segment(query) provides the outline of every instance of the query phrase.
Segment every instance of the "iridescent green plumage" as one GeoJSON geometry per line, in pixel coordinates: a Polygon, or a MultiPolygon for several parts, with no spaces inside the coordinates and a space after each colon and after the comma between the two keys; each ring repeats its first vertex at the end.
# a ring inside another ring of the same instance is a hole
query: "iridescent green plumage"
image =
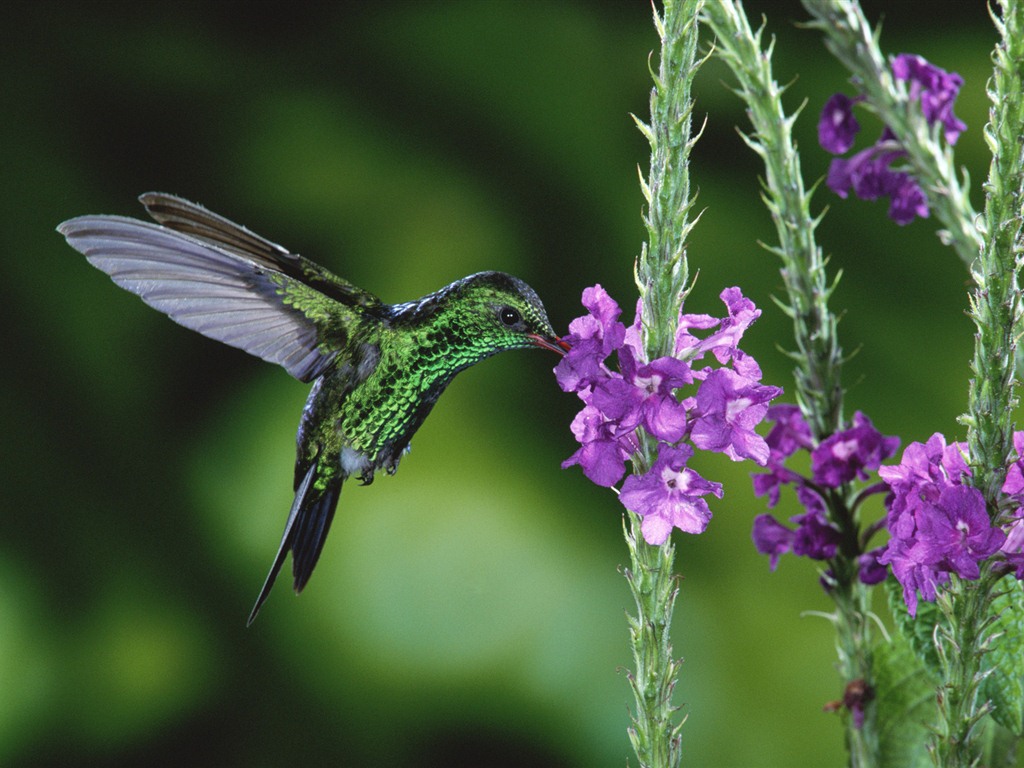
{"type": "Polygon", "coordinates": [[[169,195],[150,192],[140,198],[157,224],[116,216],[83,216],[65,222],[58,228],[71,245],[122,286],[184,326],[278,364],[301,381],[314,381],[299,427],[293,502],[278,553],[249,619],[251,623],[266,598],[289,550],[292,554],[295,591],[301,591],[313,571],[335,511],[343,481],[353,474],[368,484],[379,469],[393,474],[410,440],[454,375],[486,357],[507,349],[537,347],[563,351],[536,293],[522,281],[501,272],[485,272],[467,277],[411,303],[389,305],[320,266],[194,204],[169,195]]]}

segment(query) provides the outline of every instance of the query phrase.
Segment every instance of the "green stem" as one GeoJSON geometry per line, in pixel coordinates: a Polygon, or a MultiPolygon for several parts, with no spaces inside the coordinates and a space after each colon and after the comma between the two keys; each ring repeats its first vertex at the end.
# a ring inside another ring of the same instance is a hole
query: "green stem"
{"type": "Polygon", "coordinates": [[[681,662],[674,658],[670,638],[672,613],[678,590],[673,570],[674,548],[670,540],[660,547],[646,544],[640,530],[640,517],[627,512],[629,520],[624,524],[631,565],[625,572],[636,605],[637,615],[629,618],[629,630],[634,666],[629,675],[629,681],[635,697],[636,707],[629,735],[640,764],[645,768],[664,768],[679,766],[681,758],[680,732],[683,722],[674,723],[677,708],[672,703],[672,695],[681,662]]]}
{"type": "MultiPolygon", "coordinates": [[[[649,125],[634,118],[651,146],[650,171],[642,186],[647,206],[644,218],[648,236],[634,269],[643,303],[642,324],[645,350],[649,360],[672,354],[679,314],[689,278],[685,247],[686,237],[693,225],[690,216],[692,205],[689,174],[689,153],[694,141],[691,130],[691,86],[695,71],[698,30],[697,19],[703,0],[665,0],[663,15],[653,14],[661,42],[659,70],[651,73],[655,83],[650,98],[651,117],[649,125]]],[[[670,635],[671,620],[677,589],[673,568],[674,548],[670,540],[660,547],[647,544],[642,535],[640,517],[628,512],[625,533],[631,564],[625,572],[635,601],[637,614],[629,618],[630,638],[635,668],[629,675],[636,703],[629,734],[639,762],[645,768],[673,768],[681,761],[680,729],[672,699],[680,664],[673,656],[670,635]]],[[[634,469],[639,473],[649,468],[657,455],[657,441],[645,434],[634,469]]]]}
{"type": "Polygon", "coordinates": [[[985,186],[986,200],[980,230],[983,244],[971,274],[976,286],[971,298],[971,316],[977,328],[967,415],[961,418],[968,428],[967,439],[972,460],[973,484],[984,493],[994,514],[1012,449],[1014,393],[1014,359],[1021,308],[1017,276],[1021,254],[1021,206],[1024,199],[1024,163],[1019,142],[1024,122],[1024,6],[1016,0],[1004,0],[1004,20],[995,22],[1003,37],[993,53],[994,71],[989,87],[990,119],[985,128],[985,138],[993,154],[985,186]]]}
{"type": "Polygon", "coordinates": [[[841,559],[832,564],[836,583],[832,595],[836,605],[835,623],[838,670],[848,689],[853,686],[861,686],[867,698],[863,703],[863,722],[858,728],[852,715],[847,714],[845,737],[850,767],[864,768],[880,764],[878,728],[876,721],[876,708],[872,700],[874,696],[872,641],[870,617],[871,589],[859,581],[856,570],[856,560],[841,559]]]}
{"type": "Polygon", "coordinates": [[[991,626],[994,620],[991,609],[997,578],[985,566],[978,581],[965,581],[953,575],[949,585],[937,595],[937,602],[945,621],[939,628],[935,640],[944,680],[936,693],[940,718],[930,752],[935,765],[945,768],[974,768],[982,758],[982,746],[978,727],[992,710],[991,703],[981,698],[981,684],[990,671],[984,661],[991,639],[991,626]]]}
{"type": "MultiPolygon", "coordinates": [[[[1003,0],[1003,18],[994,20],[1002,37],[993,54],[994,71],[988,89],[991,105],[985,137],[993,155],[985,187],[986,201],[979,232],[983,244],[971,271],[976,286],[971,295],[971,316],[977,329],[967,412],[961,419],[966,425],[972,473],[971,483],[984,494],[992,521],[999,522],[999,501],[1012,448],[1016,341],[1021,312],[1018,272],[1022,250],[1021,204],[1024,199],[1024,162],[1019,141],[1024,121],[1024,5],[1016,0],[1003,0]]],[[[991,710],[991,704],[979,697],[981,681],[991,672],[984,656],[991,641],[992,606],[997,580],[986,562],[977,581],[967,581],[954,577],[938,599],[945,621],[936,639],[945,681],[939,692],[940,721],[932,753],[937,766],[963,768],[977,765],[982,757],[977,727],[991,710]]]]}
{"type": "Polygon", "coordinates": [[[691,95],[692,81],[698,65],[696,54],[698,35],[697,17],[703,0],[665,0],[663,17],[655,14],[655,24],[661,39],[659,72],[652,72],[654,83],[650,98],[651,120],[648,126],[633,116],[651,146],[650,171],[642,187],[647,206],[644,218],[648,236],[636,265],[636,278],[643,301],[643,327],[648,360],[673,354],[678,314],[685,296],[688,277],[686,238],[694,223],[690,218],[693,201],[690,193],[689,154],[694,141],[691,125],[692,101],[691,95]]]}
{"type": "MultiPolygon", "coordinates": [[[[770,44],[765,50],[761,41],[763,27],[754,33],[739,0],[720,0],[705,7],[702,20],[716,34],[715,54],[729,66],[737,82],[736,93],[744,100],[754,131],[743,138],[764,163],[763,197],[777,230],[778,246],[769,249],[781,259],[787,302],[781,306],[792,320],[797,350],[791,355],[798,366],[794,372],[797,400],[817,442],[845,427],[840,375],[843,359],[837,333],[837,319],[827,306],[831,291],[826,272],[826,261],[814,237],[818,220],[810,214],[810,193],[804,187],[798,154],[791,134],[796,115],[786,115],[781,100],[783,91],[772,75],[770,44]]],[[[829,561],[831,576],[831,595],[837,607],[833,617],[837,635],[838,670],[846,692],[858,690],[863,692],[857,706],[863,707],[863,723],[858,723],[850,711],[845,714],[846,738],[851,767],[866,768],[879,763],[879,744],[875,713],[872,641],[869,613],[871,590],[859,581],[858,558],[864,549],[857,518],[845,500],[849,489],[844,487],[825,495],[828,517],[843,537],[837,552],[829,561]]]]}

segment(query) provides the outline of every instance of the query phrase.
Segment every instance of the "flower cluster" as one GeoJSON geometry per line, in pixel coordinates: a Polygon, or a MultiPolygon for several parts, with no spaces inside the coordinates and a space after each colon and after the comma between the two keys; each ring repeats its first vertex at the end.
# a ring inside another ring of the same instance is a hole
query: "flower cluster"
{"type": "Polygon", "coordinates": [[[1024,431],[1014,434],[1014,444],[1018,457],[1009,467],[1003,487],[1006,509],[998,513],[1001,525],[993,524],[983,494],[965,481],[972,475],[967,462],[967,443],[957,442],[947,445],[944,436],[936,432],[925,444],[916,442],[906,447],[900,465],[881,468],[879,474],[893,491],[888,507],[887,521],[891,541],[878,561],[889,565],[903,588],[904,600],[912,616],[916,613],[918,598],[933,602],[936,595],[936,586],[946,582],[952,572],[964,579],[973,580],[979,578],[981,561],[998,554],[1019,579],[1024,578],[1024,534],[1022,519],[1024,512],[1024,475],[1021,457],[1024,453],[1024,431]]]}
{"type": "Polygon", "coordinates": [[[737,288],[726,289],[720,296],[727,308],[727,318],[719,319],[707,315],[679,314],[674,354],[647,362],[641,339],[641,302],[637,304],[635,320],[629,328],[619,321],[621,309],[599,284],[583,291],[582,303],[589,313],[572,321],[566,340],[571,347],[554,371],[562,390],[576,393],[585,404],[570,427],[581,446],[562,466],[579,465],[588,478],[600,486],[613,487],[624,477],[626,460],[641,458],[640,429],[658,440],[657,457],[645,472],[628,476],[620,489],[619,499],[626,508],[643,518],[642,532],[648,544],[664,544],[674,526],[688,533],[702,533],[712,516],[704,495],[722,496],[722,485],[705,479],[687,465],[696,448],[724,453],[736,462],[747,457],[763,465],[770,455],[766,442],[753,431],[768,411],[768,401],[782,393],[780,388],[760,384],[761,372],[757,362],[737,347],[743,332],[761,313],[737,288]],[[720,366],[697,366],[709,354],[720,366]],[[611,370],[606,361],[615,352],[619,370],[611,370]],[[695,394],[679,397],[678,389],[695,386],[695,394]],[[694,331],[708,331],[702,339],[694,331]]]}
{"type": "MultiPolygon", "coordinates": [[[[841,531],[830,519],[826,509],[830,491],[858,480],[867,481],[883,460],[893,455],[899,446],[899,438],[883,436],[863,413],[857,412],[850,427],[834,434],[815,445],[810,430],[797,405],[782,404],[770,407],[767,418],[775,424],[766,439],[770,452],[767,466],[770,472],[753,475],[755,495],[767,495],[769,508],[777,505],[782,485],[792,485],[806,512],[790,518],[795,528],[785,526],[768,513],[755,518],[752,535],[757,551],[770,557],[770,568],[774,570],[781,555],[787,552],[817,560],[828,560],[834,556],[842,538],[841,531]],[[808,478],[786,467],[786,461],[800,449],[810,452],[812,477],[808,478]]],[[[878,561],[881,548],[859,554],[859,578],[868,585],[885,579],[886,570],[878,561]]],[[[855,503],[859,504],[870,495],[885,491],[884,484],[876,483],[857,494],[855,503]]]]}
{"type": "Polygon", "coordinates": [[[785,526],[768,513],[755,518],[752,537],[759,553],[769,556],[772,571],[785,552],[821,561],[833,558],[844,536],[832,519],[828,505],[837,502],[829,493],[856,480],[867,481],[875,470],[882,481],[858,491],[846,513],[852,517],[858,505],[872,494],[888,493],[886,518],[857,537],[859,579],[867,585],[883,581],[890,568],[903,589],[904,600],[911,615],[916,615],[918,600],[935,601],[936,587],[948,581],[951,572],[968,581],[979,578],[981,562],[993,556],[1001,560],[1002,570],[1024,581],[1024,430],[1013,434],[1016,457],[1007,470],[997,522],[993,523],[982,493],[966,481],[971,476],[965,442],[948,444],[938,432],[925,443],[910,443],[897,466],[881,466],[881,462],[897,452],[899,438],[883,436],[861,412],[855,414],[852,426],[815,444],[809,428],[796,405],[780,404],[768,408],[767,419],[775,424],[765,439],[769,449],[768,472],[752,475],[756,496],[767,496],[769,508],[776,506],[783,485],[792,485],[805,511],[789,520],[795,527],[785,526]],[[810,452],[811,478],[806,477],[784,465],[800,449],[810,452]],[[886,545],[865,551],[871,536],[885,526],[891,535],[886,545]]]}
{"type": "MultiPolygon", "coordinates": [[[[859,199],[874,200],[884,196],[890,199],[889,216],[899,225],[910,223],[916,216],[927,217],[929,213],[927,197],[914,178],[908,172],[892,168],[894,163],[907,155],[887,125],[876,143],[849,158],[837,158],[832,161],[827,178],[827,186],[844,199],[851,188],[859,199]]],[[[948,73],[917,55],[901,54],[893,58],[891,64],[895,80],[907,82],[909,100],[918,102],[924,117],[931,125],[941,125],[946,141],[952,145],[967,126],[953,114],[953,105],[963,81],[957,73],[948,73]]],[[[853,114],[853,107],[867,98],[861,94],[852,98],[838,92],[825,103],[818,125],[819,142],[823,148],[835,155],[842,155],[851,149],[860,127],[853,114]]]]}

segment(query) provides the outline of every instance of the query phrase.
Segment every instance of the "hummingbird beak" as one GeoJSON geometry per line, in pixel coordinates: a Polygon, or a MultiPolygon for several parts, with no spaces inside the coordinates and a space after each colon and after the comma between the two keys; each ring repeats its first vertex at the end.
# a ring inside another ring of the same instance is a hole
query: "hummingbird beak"
{"type": "Polygon", "coordinates": [[[570,345],[563,339],[553,339],[537,334],[527,334],[536,346],[553,351],[563,357],[570,349],[570,345]]]}

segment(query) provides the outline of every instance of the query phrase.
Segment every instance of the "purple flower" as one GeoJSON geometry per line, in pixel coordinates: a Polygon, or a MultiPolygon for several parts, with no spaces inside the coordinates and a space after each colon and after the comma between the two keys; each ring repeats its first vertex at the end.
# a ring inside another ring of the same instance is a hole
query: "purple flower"
{"type": "Polygon", "coordinates": [[[798,556],[804,556],[816,560],[825,560],[834,556],[841,537],[839,531],[825,520],[824,509],[811,511],[795,516],[790,520],[798,524],[793,543],[793,553],[798,556]]]}
{"type": "Polygon", "coordinates": [[[1024,518],[1018,516],[1011,521],[1007,527],[1006,538],[1000,549],[1005,553],[1021,553],[1024,549],[1024,518]]]}
{"type": "Polygon", "coordinates": [[[629,475],[624,482],[619,497],[620,502],[628,509],[643,518],[641,530],[646,542],[653,545],[661,545],[667,540],[674,526],[690,534],[698,534],[704,531],[712,515],[705,500],[701,497],[709,493],[721,499],[723,493],[721,484],[705,480],[695,471],[685,466],[694,451],[688,446],[673,447],[662,443],[659,447],[658,458],[648,472],[641,476],[629,475]]]}
{"type": "Polygon", "coordinates": [[[878,558],[878,563],[890,565],[894,575],[903,588],[904,601],[911,616],[915,616],[919,593],[925,601],[934,601],[936,596],[936,586],[948,582],[948,572],[939,570],[928,558],[922,545],[909,543],[900,539],[891,539],[885,550],[878,558]]]}
{"type": "Polygon", "coordinates": [[[607,422],[611,422],[609,427],[619,436],[630,433],[639,425],[642,415],[643,395],[633,384],[617,373],[612,373],[604,379],[597,382],[591,391],[581,394],[582,399],[604,417],[607,422]]]}
{"type": "Polygon", "coordinates": [[[1018,580],[1024,580],[1024,431],[1016,431],[1013,436],[1013,442],[1017,458],[1008,467],[1004,483],[1001,490],[1008,500],[1015,508],[1009,514],[1009,519],[1004,525],[1007,536],[1001,548],[1004,558],[1018,580]]]}
{"type": "Polygon", "coordinates": [[[950,572],[966,579],[978,579],[980,572],[980,563],[1006,546],[1007,534],[991,522],[984,497],[979,490],[963,482],[970,474],[965,457],[967,446],[963,443],[946,444],[943,435],[936,433],[924,444],[914,442],[906,448],[899,466],[880,468],[879,473],[892,490],[888,505],[887,520],[891,539],[877,562],[891,565],[894,574],[903,587],[904,599],[911,614],[916,612],[918,592],[923,600],[935,600],[935,586],[946,581],[950,572]]]}
{"type": "Polygon", "coordinates": [[[799,407],[792,404],[783,403],[769,406],[765,419],[775,423],[766,437],[766,441],[772,453],[780,458],[785,459],[800,449],[811,450],[813,443],[810,428],[803,417],[799,407]]]}
{"type": "Polygon", "coordinates": [[[851,149],[860,127],[853,114],[852,108],[855,103],[862,101],[864,97],[851,98],[841,93],[837,93],[830,97],[823,108],[818,125],[819,142],[822,147],[833,154],[840,155],[845,153],[851,149]]]}
{"type": "Polygon", "coordinates": [[[943,489],[936,504],[925,511],[924,507],[920,508],[917,516],[918,528],[918,540],[924,548],[924,556],[929,563],[941,564],[944,570],[955,572],[964,579],[974,580],[980,577],[979,563],[1000,549],[1007,536],[1001,529],[992,526],[986,508],[984,497],[978,489],[963,485],[953,485],[943,489]]]}
{"type": "MultiPolygon", "coordinates": [[[[817,560],[828,560],[835,557],[842,539],[841,530],[830,514],[856,514],[855,506],[837,513],[833,507],[827,506],[824,491],[851,483],[855,480],[870,480],[869,473],[877,469],[881,461],[893,454],[899,443],[897,438],[882,436],[863,413],[856,413],[851,427],[833,434],[815,446],[813,435],[798,406],[789,404],[779,404],[768,408],[767,416],[774,424],[765,441],[769,449],[768,473],[752,475],[756,496],[768,495],[768,507],[777,505],[782,485],[792,485],[805,513],[789,518],[797,527],[792,531],[765,514],[755,520],[753,535],[757,551],[770,556],[773,570],[781,554],[787,552],[817,560]],[[788,458],[801,449],[811,453],[812,480],[784,466],[788,458]]],[[[873,584],[884,579],[888,569],[878,563],[879,549],[858,555],[858,575],[864,584],[873,584]]],[[[882,483],[876,483],[857,493],[853,505],[859,504],[864,498],[888,488],[882,483]]],[[[834,581],[828,570],[821,581],[826,590],[833,588],[834,581]]],[[[873,529],[863,538],[869,539],[873,529]]]]}
{"type": "Polygon", "coordinates": [[[778,503],[783,485],[790,484],[798,485],[805,481],[803,477],[797,473],[787,469],[780,464],[776,467],[770,455],[768,465],[771,471],[767,473],[751,473],[754,494],[758,497],[767,495],[767,508],[774,508],[778,503]]]}
{"type": "Polygon", "coordinates": [[[674,526],[691,533],[701,533],[712,516],[703,495],[722,496],[722,485],[708,481],[685,465],[694,450],[684,440],[706,449],[724,452],[735,460],[753,458],[763,464],[770,453],[766,443],[753,430],[767,412],[767,402],[782,390],[759,384],[761,372],[757,362],[737,347],[744,332],[761,313],[737,288],[728,288],[720,294],[728,315],[724,319],[680,313],[674,354],[647,362],[643,346],[642,303],[638,301],[634,323],[627,328],[619,321],[621,309],[599,285],[585,290],[582,301],[589,313],[570,323],[569,350],[554,370],[562,390],[576,393],[585,405],[572,422],[572,431],[581,447],[562,464],[563,468],[578,465],[592,482],[611,488],[623,478],[626,464],[640,449],[640,430],[658,440],[658,458],[646,474],[627,476],[619,495],[623,504],[643,518],[641,529],[647,543],[664,544],[674,526]],[[708,366],[694,372],[692,364],[710,352],[721,367],[708,366]],[[607,362],[613,352],[617,353],[618,371],[610,369],[607,362]],[[691,328],[712,331],[703,339],[691,334],[691,328]],[[680,391],[700,381],[695,395],[680,391]]]}
{"type": "Polygon", "coordinates": [[[751,473],[754,495],[758,497],[767,495],[767,507],[772,508],[778,504],[782,485],[792,484],[799,487],[805,480],[802,476],[795,472],[786,468],[770,454],[767,466],[771,471],[767,473],[751,473]]]}
{"type": "Polygon", "coordinates": [[[853,426],[830,436],[811,452],[814,483],[826,488],[835,488],[852,481],[855,477],[865,480],[869,479],[867,471],[873,471],[879,468],[881,461],[893,455],[899,446],[899,437],[884,437],[864,414],[858,411],[854,414],[853,426]]]}
{"type": "Polygon", "coordinates": [[[748,457],[764,467],[769,457],[769,448],[764,439],[752,429],[763,420],[768,408],[768,402],[782,393],[780,388],[761,384],[721,367],[710,372],[700,386],[696,398],[696,420],[691,433],[691,439],[698,448],[724,453],[736,462],[748,457]]]}
{"type": "Polygon", "coordinates": [[[851,188],[859,199],[872,200],[889,195],[901,180],[898,172],[891,169],[893,163],[905,157],[906,153],[899,144],[890,129],[886,126],[875,144],[857,153],[848,159],[837,158],[831,162],[826,184],[839,196],[845,198],[851,188]]]}
{"type": "Polygon", "coordinates": [[[707,314],[685,314],[681,313],[678,320],[676,335],[675,353],[680,356],[692,360],[697,360],[703,357],[704,352],[713,345],[714,341],[707,342],[692,333],[691,329],[706,330],[717,327],[722,321],[707,314]]]}
{"type": "Polygon", "coordinates": [[[878,547],[863,554],[858,557],[858,575],[861,582],[867,585],[871,585],[883,582],[888,574],[888,570],[885,565],[879,562],[879,557],[885,549],[884,547],[878,547]]]}
{"type": "Polygon", "coordinates": [[[1007,536],[1001,548],[1004,557],[1009,567],[1014,573],[1017,580],[1024,580],[1024,518],[1018,516],[1010,522],[1007,528],[1007,536]]]}
{"type": "MultiPolygon", "coordinates": [[[[581,303],[589,311],[589,315],[576,320],[580,321],[579,330],[584,337],[594,336],[600,339],[607,354],[616,349],[622,344],[626,328],[617,320],[621,314],[621,308],[600,285],[597,284],[583,290],[581,303]]],[[[570,323],[570,333],[576,333],[572,322],[570,323]]]]}
{"type": "Polygon", "coordinates": [[[760,514],[754,520],[752,532],[752,537],[756,550],[761,554],[770,556],[769,562],[770,570],[775,571],[781,555],[792,551],[795,532],[781,524],[771,514],[760,514]]]}
{"type": "Polygon", "coordinates": [[[906,447],[899,465],[882,467],[877,472],[891,489],[892,496],[887,505],[887,526],[892,537],[908,539],[912,537],[916,528],[915,512],[919,506],[927,501],[936,502],[945,487],[961,484],[961,478],[970,474],[964,456],[967,450],[966,443],[957,442],[947,446],[943,435],[935,432],[924,445],[915,441],[906,447]]]}
{"type": "Polygon", "coordinates": [[[896,171],[891,168],[892,163],[906,155],[902,150],[896,148],[891,134],[887,129],[878,143],[856,154],[848,159],[836,158],[831,162],[826,181],[827,186],[842,198],[846,198],[851,187],[858,198],[868,201],[884,197],[890,197],[889,216],[899,225],[909,224],[915,216],[927,217],[929,213],[927,198],[915,180],[906,172],[896,171]]]}
{"type": "Polygon", "coordinates": [[[576,415],[570,428],[582,446],[576,452],[562,463],[562,468],[579,465],[587,478],[596,484],[605,487],[614,486],[622,477],[625,472],[625,463],[631,452],[627,447],[628,443],[614,432],[614,424],[607,421],[597,408],[588,405],[576,415]]]}
{"type": "Polygon", "coordinates": [[[909,95],[911,100],[919,100],[924,117],[932,124],[942,123],[946,140],[949,144],[954,144],[960,134],[966,129],[966,125],[953,114],[953,104],[963,83],[963,79],[958,73],[949,73],[915,54],[899,54],[893,58],[891,64],[895,78],[910,83],[909,95]]]}
{"type": "MultiPolygon", "coordinates": [[[[707,352],[712,352],[720,364],[751,360],[737,347],[742,335],[761,314],[750,299],[746,298],[738,287],[731,287],[722,291],[720,298],[726,306],[728,316],[722,320],[703,314],[680,314],[677,327],[675,351],[678,356],[691,362],[699,361],[707,352]],[[690,329],[706,330],[717,326],[718,330],[702,339],[693,335],[690,329]]],[[[739,371],[744,375],[760,380],[759,368],[755,377],[747,370],[739,371]]],[[[704,378],[696,372],[697,378],[704,378]]]]}
{"type": "Polygon", "coordinates": [[[775,423],[765,439],[769,449],[768,473],[755,473],[751,474],[755,496],[768,495],[768,508],[774,508],[779,500],[782,485],[791,484],[800,485],[805,481],[802,476],[784,466],[785,460],[799,449],[811,450],[813,443],[810,429],[803,417],[798,406],[790,404],[779,404],[768,407],[765,419],[775,423]]]}
{"type": "Polygon", "coordinates": [[[817,560],[825,560],[834,556],[841,537],[839,531],[825,520],[823,507],[792,517],[790,521],[796,524],[796,529],[789,529],[769,514],[758,515],[754,521],[752,535],[755,547],[760,554],[770,555],[769,568],[774,571],[781,555],[787,552],[817,560]]]}
{"type": "Polygon", "coordinates": [[[625,328],[623,346],[627,347],[633,352],[635,359],[642,359],[646,357],[643,344],[642,335],[642,322],[643,302],[643,298],[638,298],[636,303],[634,321],[631,325],[625,328]]]}
{"type": "Polygon", "coordinates": [[[674,397],[674,390],[692,382],[693,377],[688,364],[671,357],[660,358],[648,364],[637,365],[630,347],[624,345],[619,351],[621,377],[607,379],[596,384],[590,402],[601,410],[608,419],[618,422],[622,431],[631,431],[641,425],[653,436],[671,443],[677,442],[685,436],[688,423],[686,407],[674,397]]]}
{"type": "MultiPolygon", "coordinates": [[[[918,217],[928,217],[929,211],[927,196],[913,177],[906,172],[893,168],[893,163],[906,155],[887,125],[876,143],[847,159],[837,158],[830,163],[826,184],[839,196],[845,198],[851,188],[859,199],[870,200],[886,197],[890,198],[889,217],[898,224],[906,225],[918,217]]],[[[953,105],[963,81],[957,73],[948,73],[914,54],[900,54],[892,59],[891,65],[895,79],[909,83],[908,97],[920,105],[921,112],[929,124],[942,124],[946,141],[953,145],[966,125],[953,114],[953,105]]],[[[833,154],[840,155],[852,149],[859,126],[853,115],[853,106],[867,98],[863,94],[852,98],[836,93],[825,104],[818,122],[819,144],[833,154]]]]}
{"type": "Polygon", "coordinates": [[[915,217],[927,218],[930,211],[926,195],[914,179],[908,173],[898,173],[890,182],[889,190],[890,204],[888,215],[896,223],[901,226],[911,223],[915,217]]]}
{"type": "Polygon", "coordinates": [[[1015,499],[1020,507],[1024,501],[1024,431],[1016,431],[1013,436],[1013,442],[1018,458],[1008,466],[1002,492],[1015,499]]]}
{"type": "Polygon", "coordinates": [[[625,327],[618,319],[621,313],[619,306],[599,284],[584,290],[582,302],[589,313],[570,322],[568,341],[570,348],[555,368],[556,379],[564,392],[581,392],[608,374],[608,370],[604,365],[604,360],[624,343],[625,327]]]}

